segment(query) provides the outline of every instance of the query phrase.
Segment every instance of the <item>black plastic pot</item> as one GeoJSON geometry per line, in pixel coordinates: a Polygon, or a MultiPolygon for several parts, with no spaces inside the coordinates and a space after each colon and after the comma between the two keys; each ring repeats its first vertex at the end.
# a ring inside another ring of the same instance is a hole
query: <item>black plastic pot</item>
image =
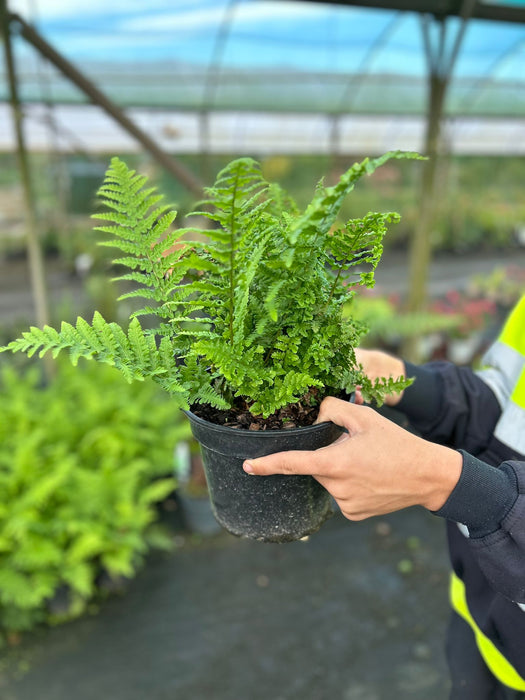
{"type": "Polygon", "coordinates": [[[297,540],[318,530],[326,519],[333,514],[331,495],[311,476],[290,476],[276,475],[261,477],[246,474],[242,468],[243,460],[289,450],[314,450],[331,444],[342,433],[341,428],[331,423],[323,423],[306,427],[286,430],[250,431],[222,426],[208,422],[186,410],[194,437],[200,444],[213,513],[218,522],[231,533],[235,535],[268,542],[287,542],[297,540]]]}

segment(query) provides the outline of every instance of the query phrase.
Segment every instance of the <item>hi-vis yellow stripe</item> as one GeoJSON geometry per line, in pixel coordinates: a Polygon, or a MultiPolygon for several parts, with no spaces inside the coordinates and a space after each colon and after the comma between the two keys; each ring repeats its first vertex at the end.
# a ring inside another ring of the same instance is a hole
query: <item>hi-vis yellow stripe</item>
{"type": "Polygon", "coordinates": [[[503,684],[513,689],[520,691],[525,691],[525,681],[495,646],[483,633],[479,628],[471,615],[467,604],[464,583],[452,572],[450,586],[450,598],[453,609],[469,624],[474,633],[477,645],[481,655],[493,675],[503,684]]]}
{"type": "Polygon", "coordinates": [[[525,357],[525,294],[514,308],[503,329],[499,339],[501,342],[517,351],[525,357]]]}
{"type": "Polygon", "coordinates": [[[511,396],[511,400],[521,408],[525,410],[525,368],[524,368],[514,388],[511,396]]]}

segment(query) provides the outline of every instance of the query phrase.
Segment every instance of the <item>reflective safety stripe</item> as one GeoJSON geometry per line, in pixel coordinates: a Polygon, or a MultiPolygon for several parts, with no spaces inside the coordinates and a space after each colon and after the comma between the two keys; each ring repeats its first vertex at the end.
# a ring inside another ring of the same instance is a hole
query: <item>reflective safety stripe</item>
{"type": "Polygon", "coordinates": [[[452,572],[450,586],[450,600],[453,608],[469,625],[473,631],[479,651],[487,666],[495,677],[503,684],[513,689],[520,691],[525,691],[525,681],[490,640],[483,633],[477,625],[469,611],[466,599],[465,586],[463,582],[452,572]]]}
{"type": "Polygon", "coordinates": [[[499,339],[501,342],[517,351],[525,357],[525,294],[514,308],[503,329],[499,339]]]}
{"type": "Polygon", "coordinates": [[[525,424],[525,294],[516,305],[510,314],[497,341],[489,349],[483,359],[484,368],[476,374],[492,389],[502,409],[502,413],[494,430],[494,436],[501,442],[509,447],[515,452],[525,455],[525,432],[522,428],[525,424]]]}
{"type": "MultiPolygon", "coordinates": [[[[515,386],[511,396],[511,400],[521,408],[525,410],[525,368],[521,374],[519,379],[515,386]]],[[[525,334],[525,324],[524,326],[524,336],[525,334]]]]}

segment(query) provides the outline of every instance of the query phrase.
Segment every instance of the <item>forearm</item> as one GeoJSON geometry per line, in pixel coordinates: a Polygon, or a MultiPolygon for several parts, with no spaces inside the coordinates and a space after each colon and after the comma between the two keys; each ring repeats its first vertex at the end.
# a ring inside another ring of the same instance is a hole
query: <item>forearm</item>
{"type": "Polygon", "coordinates": [[[412,426],[427,439],[458,449],[463,449],[474,455],[478,455],[486,446],[501,412],[499,404],[492,390],[469,368],[459,367],[447,362],[440,362],[416,366],[406,362],[406,374],[415,378],[413,384],[406,389],[396,408],[405,414],[412,426]]]}

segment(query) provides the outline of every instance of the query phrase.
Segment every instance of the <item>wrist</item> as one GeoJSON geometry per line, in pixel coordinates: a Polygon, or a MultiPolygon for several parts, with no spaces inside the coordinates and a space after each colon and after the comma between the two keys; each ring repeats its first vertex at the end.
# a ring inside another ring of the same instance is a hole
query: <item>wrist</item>
{"type": "Polygon", "coordinates": [[[424,507],[433,512],[440,510],[448,500],[452,492],[455,488],[461,476],[463,465],[463,457],[458,451],[439,445],[432,444],[432,453],[427,461],[428,485],[424,498],[421,503],[424,507]]]}

